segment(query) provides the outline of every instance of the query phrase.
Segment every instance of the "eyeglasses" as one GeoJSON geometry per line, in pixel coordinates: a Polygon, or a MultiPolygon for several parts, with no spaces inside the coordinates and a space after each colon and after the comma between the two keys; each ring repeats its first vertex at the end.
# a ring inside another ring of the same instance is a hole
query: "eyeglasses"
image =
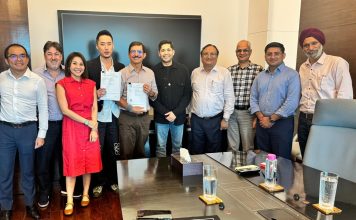
{"type": "Polygon", "coordinates": [[[242,52],[246,53],[250,52],[250,49],[238,49],[237,48],[236,53],[242,53],[242,52]]]}
{"type": "Polygon", "coordinates": [[[133,55],[137,53],[138,55],[142,55],[143,54],[143,50],[130,50],[130,54],[133,55]]]}
{"type": "Polygon", "coordinates": [[[203,53],[202,56],[205,57],[216,57],[217,55],[217,53],[203,53]]]}
{"type": "Polygon", "coordinates": [[[22,60],[28,57],[27,56],[26,54],[20,54],[18,55],[14,54],[10,54],[8,57],[10,60],[15,61],[19,59],[22,60]]]}

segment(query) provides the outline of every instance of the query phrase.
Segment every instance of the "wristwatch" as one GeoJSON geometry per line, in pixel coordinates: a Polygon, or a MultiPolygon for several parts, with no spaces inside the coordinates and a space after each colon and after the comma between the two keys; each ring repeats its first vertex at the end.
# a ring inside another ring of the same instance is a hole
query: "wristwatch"
{"type": "Polygon", "coordinates": [[[274,120],[270,117],[269,118],[270,122],[273,126],[274,125],[276,121],[274,120]]]}

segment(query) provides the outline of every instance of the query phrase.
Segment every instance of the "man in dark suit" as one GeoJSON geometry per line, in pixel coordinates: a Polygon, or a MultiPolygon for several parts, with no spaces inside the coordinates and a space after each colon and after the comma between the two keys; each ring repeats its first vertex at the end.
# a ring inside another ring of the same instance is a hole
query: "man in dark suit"
{"type": "Polygon", "coordinates": [[[111,190],[118,192],[116,165],[116,157],[119,153],[118,126],[118,119],[120,112],[119,106],[117,104],[116,100],[99,100],[107,93],[106,88],[103,88],[101,84],[101,78],[106,74],[111,74],[120,70],[126,66],[114,60],[112,56],[114,46],[113,42],[113,38],[110,32],[106,30],[102,30],[97,34],[96,41],[96,47],[99,53],[98,57],[92,60],[88,61],[88,68],[89,78],[95,81],[97,90],[98,100],[98,120],[99,140],[100,140],[103,169],[100,173],[93,175],[93,193],[94,197],[98,197],[102,195],[104,185],[110,186],[111,190]]]}

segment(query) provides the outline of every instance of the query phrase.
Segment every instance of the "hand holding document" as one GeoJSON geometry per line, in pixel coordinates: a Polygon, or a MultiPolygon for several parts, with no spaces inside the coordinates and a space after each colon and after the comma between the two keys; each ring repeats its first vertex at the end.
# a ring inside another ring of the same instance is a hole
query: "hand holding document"
{"type": "Polygon", "coordinates": [[[141,107],[145,110],[142,111],[146,112],[147,111],[148,99],[148,95],[144,92],[143,87],[144,84],[142,83],[128,83],[127,86],[127,100],[128,104],[134,107],[137,106],[137,107],[141,107]]]}
{"type": "Polygon", "coordinates": [[[121,72],[107,72],[103,74],[101,74],[101,83],[100,87],[103,88],[105,88],[105,95],[101,97],[100,96],[100,100],[115,100],[115,101],[120,99],[121,83],[121,72]]]}

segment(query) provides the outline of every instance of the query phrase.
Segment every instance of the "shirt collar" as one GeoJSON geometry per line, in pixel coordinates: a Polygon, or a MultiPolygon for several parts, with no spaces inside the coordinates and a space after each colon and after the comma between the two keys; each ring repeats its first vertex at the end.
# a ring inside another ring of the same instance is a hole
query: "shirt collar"
{"type": "MultiPolygon", "coordinates": [[[[105,72],[107,71],[103,62],[102,63],[102,59],[100,55],[99,57],[101,65],[101,70],[105,72]]],[[[113,69],[114,69],[114,65],[112,57],[111,58],[111,65],[109,69],[107,70],[110,71],[113,69]]]]}
{"type": "MultiPolygon", "coordinates": [[[[278,74],[278,73],[282,72],[285,67],[285,65],[283,61],[279,66],[275,69],[274,74],[278,74]]],[[[269,68],[267,68],[266,71],[267,73],[271,73],[269,70],[269,68]]]]}
{"type": "MultiPolygon", "coordinates": [[[[131,64],[131,62],[128,66],[129,72],[131,73],[136,70],[134,68],[131,64]]],[[[145,66],[144,67],[142,63],[141,66],[142,64],[141,70],[146,71],[146,67],[145,66]]]]}
{"type": "MultiPolygon", "coordinates": [[[[64,65],[60,65],[60,71],[58,76],[57,77],[61,75],[65,75],[65,71],[64,73],[65,68],[64,65]]],[[[43,74],[46,74],[52,77],[47,68],[46,64],[44,64],[43,71],[44,69],[43,74]]]]}
{"type": "MultiPolygon", "coordinates": [[[[63,71],[64,73],[64,65],[61,64],[60,67],[59,66],[61,73],[63,71]]],[[[44,70],[47,71],[48,71],[46,64],[44,64],[44,70]]]]}
{"type": "MultiPolygon", "coordinates": [[[[326,57],[326,53],[324,51],[320,57],[316,62],[317,63],[321,65],[323,65],[325,61],[326,57]]],[[[305,63],[307,66],[311,66],[311,64],[309,60],[309,57],[305,63]]]]}
{"type": "Polygon", "coordinates": [[[79,82],[72,77],[73,76],[69,76],[64,78],[66,82],[71,83],[85,83],[88,81],[85,79],[83,79],[79,82]]]}
{"type": "MultiPolygon", "coordinates": [[[[26,71],[22,76],[17,79],[19,79],[23,77],[25,77],[30,78],[31,74],[31,72],[29,68],[27,67],[26,71]]],[[[11,69],[8,69],[8,75],[13,78],[16,79],[16,77],[12,74],[11,69]]]]}
{"type": "Polygon", "coordinates": [[[247,62],[249,62],[248,66],[247,66],[244,68],[241,67],[239,63],[237,64],[238,68],[243,69],[248,68],[246,69],[251,69],[252,67],[252,65],[250,64],[252,64],[250,60],[247,62]]]}
{"type": "MultiPolygon", "coordinates": [[[[218,72],[218,68],[216,64],[211,70],[210,72],[218,72]]],[[[201,72],[206,72],[203,65],[202,67],[201,65],[201,72]]]]}

